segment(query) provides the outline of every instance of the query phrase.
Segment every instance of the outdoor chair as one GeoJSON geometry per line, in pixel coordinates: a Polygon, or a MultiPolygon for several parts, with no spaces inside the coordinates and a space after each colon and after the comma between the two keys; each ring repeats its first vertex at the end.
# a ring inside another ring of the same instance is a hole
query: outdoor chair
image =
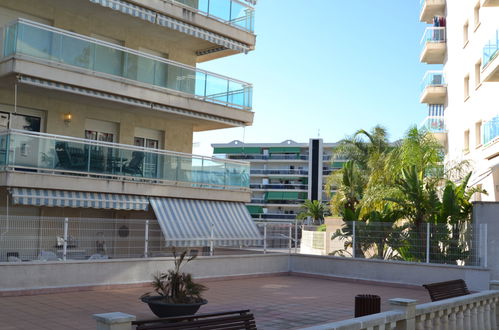
{"type": "Polygon", "coordinates": [[[50,251],[46,251],[42,250],[40,254],[38,259],[41,261],[58,261],[60,260],[55,253],[50,251]]]}
{"type": "Polygon", "coordinates": [[[458,279],[459,280],[454,280],[442,282],[433,283],[429,284],[424,284],[423,287],[427,289],[429,293],[430,297],[432,301],[437,301],[457,297],[470,294],[470,293],[464,280],[458,279]]]}
{"type": "Polygon", "coordinates": [[[123,168],[123,172],[128,173],[134,175],[139,174],[137,175],[143,176],[142,169],[142,165],[144,157],[144,153],[139,151],[135,151],[133,152],[132,153],[132,158],[123,168]]]}
{"type": "Polygon", "coordinates": [[[69,170],[81,170],[86,169],[87,166],[84,155],[84,151],[77,148],[72,148],[68,146],[67,142],[56,142],[55,146],[55,150],[57,155],[58,161],[56,167],[69,170]]]}
{"type": "Polygon", "coordinates": [[[99,253],[95,254],[94,254],[89,257],[88,260],[106,260],[110,258],[106,255],[98,254],[99,253]]]}

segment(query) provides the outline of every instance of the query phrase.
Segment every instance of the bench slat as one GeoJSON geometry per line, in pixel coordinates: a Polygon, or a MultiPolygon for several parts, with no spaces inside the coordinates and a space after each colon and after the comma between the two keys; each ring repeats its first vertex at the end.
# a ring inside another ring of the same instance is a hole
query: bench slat
{"type": "Polygon", "coordinates": [[[137,326],[136,330],[171,329],[169,330],[180,329],[186,330],[193,329],[202,329],[206,330],[217,329],[226,330],[257,329],[254,315],[247,310],[240,311],[216,313],[194,315],[182,317],[163,318],[152,320],[133,321],[132,324],[137,326]]]}
{"type": "Polygon", "coordinates": [[[470,294],[470,292],[467,287],[465,281],[461,279],[455,280],[450,281],[427,284],[423,285],[428,291],[430,295],[431,301],[436,301],[465,295],[470,294]]]}

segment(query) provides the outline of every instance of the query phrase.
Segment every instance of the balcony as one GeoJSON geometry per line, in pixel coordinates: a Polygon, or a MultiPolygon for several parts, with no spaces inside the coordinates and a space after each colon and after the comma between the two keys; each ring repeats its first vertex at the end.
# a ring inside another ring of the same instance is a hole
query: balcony
{"type": "Polygon", "coordinates": [[[215,0],[217,1],[203,0],[196,1],[190,0],[173,0],[175,1],[189,7],[191,9],[195,9],[198,13],[215,19],[240,29],[250,32],[254,32],[254,8],[238,0],[215,0]]]}
{"type": "Polygon", "coordinates": [[[481,0],[481,6],[484,7],[492,7],[499,6],[499,0],[481,0]]]}
{"type": "Polygon", "coordinates": [[[483,80],[486,82],[499,82],[499,60],[497,59],[499,54],[499,30],[497,30],[493,38],[485,45],[483,49],[482,72],[483,80]]]}
{"type": "Polygon", "coordinates": [[[240,112],[227,110],[252,110],[252,88],[250,84],[158,57],[88,37],[30,21],[20,19],[4,28],[3,54],[4,62],[12,58],[16,60],[11,66],[16,74],[37,75],[41,78],[134,98],[144,101],[158,102],[166,105],[208,114],[212,114],[236,120],[247,121],[246,115],[253,114],[247,111],[240,112]],[[47,71],[47,65],[52,68],[47,71]]]}
{"type": "Polygon", "coordinates": [[[269,184],[250,184],[250,188],[252,189],[265,190],[274,190],[272,189],[281,190],[306,190],[308,189],[308,185],[304,184],[275,184],[271,183],[269,184]]]}
{"type": "MultiPolygon", "coordinates": [[[[155,185],[170,185],[199,188],[248,191],[249,185],[249,164],[241,162],[224,160],[154,149],[70,137],[16,130],[7,130],[0,133],[0,167],[5,171],[27,174],[40,174],[45,177],[52,175],[56,176],[56,181],[62,181],[61,177],[71,177],[73,183],[79,179],[96,178],[100,181],[117,181],[120,186],[127,183],[141,183],[155,185]]],[[[93,190],[98,191],[98,183],[94,183],[93,190]]]]}
{"type": "Polygon", "coordinates": [[[444,16],[446,9],[446,0],[421,0],[421,6],[420,21],[430,24],[432,23],[435,16],[444,16]]]}
{"type": "Polygon", "coordinates": [[[304,176],[308,176],[308,170],[298,169],[251,169],[250,172],[253,176],[253,174],[258,175],[291,175],[304,176]]]}
{"type": "Polygon", "coordinates": [[[446,53],[446,27],[428,27],[425,31],[421,40],[421,44],[423,45],[423,50],[420,57],[420,61],[424,63],[431,64],[443,64],[445,59],[446,53]]]}
{"type": "Polygon", "coordinates": [[[437,140],[441,144],[445,146],[447,142],[447,131],[445,127],[444,116],[427,116],[420,125],[420,129],[424,129],[433,135],[437,140]]]}
{"type": "Polygon", "coordinates": [[[444,104],[446,100],[447,94],[447,86],[444,75],[442,71],[428,71],[425,75],[423,79],[422,86],[422,93],[420,99],[420,103],[433,104],[444,104]]]}

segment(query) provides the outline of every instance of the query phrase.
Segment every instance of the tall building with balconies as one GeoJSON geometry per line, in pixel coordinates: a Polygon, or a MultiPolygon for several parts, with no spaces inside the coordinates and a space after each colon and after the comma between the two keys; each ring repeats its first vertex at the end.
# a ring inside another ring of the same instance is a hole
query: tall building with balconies
{"type": "Polygon", "coordinates": [[[485,189],[489,195],[478,195],[476,199],[499,201],[499,111],[498,104],[499,82],[499,24],[499,0],[452,1],[440,0],[422,0],[420,20],[431,25],[425,30],[422,42],[421,62],[434,66],[424,76],[420,102],[428,105],[428,115],[422,125],[435,135],[445,148],[446,163],[453,165],[467,159],[474,172],[469,184],[485,189]]]}
{"type": "Polygon", "coordinates": [[[255,221],[279,222],[291,222],[295,221],[297,214],[301,212],[303,202],[307,199],[321,201],[328,204],[331,198],[326,192],[324,187],[327,176],[335,170],[342,168],[345,161],[342,157],[335,154],[334,149],[337,145],[336,143],[323,143],[322,139],[310,139],[309,143],[298,143],[291,140],[287,140],[280,143],[245,143],[236,140],[226,144],[213,144],[214,154],[230,160],[245,160],[250,162],[250,186],[252,193],[251,202],[246,205],[255,221]]]}
{"type": "Polygon", "coordinates": [[[243,205],[250,200],[248,164],[240,161],[215,159],[191,155],[193,132],[251,125],[253,120],[252,103],[252,84],[196,68],[197,63],[253,50],[255,46],[254,11],[251,1],[154,0],[4,0],[0,4],[1,41],[0,46],[0,206],[3,214],[48,217],[157,219],[166,237],[174,235],[167,228],[172,226],[181,231],[175,235],[196,235],[183,227],[182,222],[190,221],[200,229],[203,222],[251,223],[244,234],[258,233],[243,205]],[[218,219],[206,219],[206,206],[216,210],[218,219]]]}

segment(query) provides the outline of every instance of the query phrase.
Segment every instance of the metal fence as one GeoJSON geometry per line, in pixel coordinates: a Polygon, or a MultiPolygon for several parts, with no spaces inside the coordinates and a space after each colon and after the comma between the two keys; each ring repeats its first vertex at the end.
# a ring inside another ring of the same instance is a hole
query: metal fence
{"type": "Polygon", "coordinates": [[[313,249],[319,249],[321,236],[324,240],[324,254],[347,257],[403,261],[471,266],[487,266],[487,225],[481,225],[475,228],[470,224],[451,225],[445,224],[435,224],[425,223],[418,226],[407,223],[386,223],[346,222],[340,221],[335,225],[320,228],[308,226],[304,231],[303,236],[306,237],[305,231],[311,231],[316,233],[311,245],[303,240],[302,245],[302,251],[307,246],[313,249]]]}
{"type": "MultiPolygon", "coordinates": [[[[459,226],[424,224],[416,227],[407,223],[339,222],[326,226],[302,226],[295,223],[269,222],[254,222],[261,233],[262,240],[243,240],[239,237],[219,239],[212,237],[206,237],[207,246],[197,246],[193,243],[185,242],[190,254],[207,255],[276,253],[299,253],[388,260],[487,267],[487,224],[474,228],[470,224],[459,226]]],[[[121,258],[143,258],[172,256],[172,248],[165,237],[157,220],[133,219],[38,217],[0,215],[0,262],[43,261],[121,258]]]]}
{"type": "MultiPolygon", "coordinates": [[[[172,250],[162,232],[158,220],[125,219],[81,218],[15,216],[0,215],[0,262],[85,260],[91,259],[163,257],[172,255],[172,250]]],[[[280,223],[256,223],[262,235],[262,240],[241,243],[239,238],[235,236],[231,244],[231,239],[221,240],[211,237],[205,239],[211,243],[207,246],[192,246],[188,248],[190,254],[208,255],[219,254],[240,254],[278,252],[282,253],[299,252],[296,238],[299,232],[292,224],[280,223]]]]}

